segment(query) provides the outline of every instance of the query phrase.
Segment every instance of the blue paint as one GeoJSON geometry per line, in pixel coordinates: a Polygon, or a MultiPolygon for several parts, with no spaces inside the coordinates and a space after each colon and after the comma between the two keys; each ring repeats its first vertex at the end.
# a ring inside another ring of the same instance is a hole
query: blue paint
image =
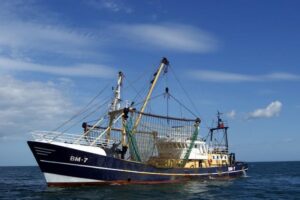
{"type": "Polygon", "coordinates": [[[244,163],[236,163],[234,166],[236,172],[220,174],[228,171],[228,166],[207,168],[158,168],[148,165],[142,163],[138,163],[106,156],[99,155],[68,148],[52,144],[29,141],[28,143],[40,167],[42,172],[44,172],[62,175],[106,181],[150,181],[171,181],[176,180],[199,179],[204,179],[213,176],[219,177],[220,176],[225,176],[229,177],[242,175],[242,171],[238,171],[249,167],[244,163]],[[35,150],[35,147],[37,147],[56,150],[48,155],[38,155],[35,150]],[[86,163],[80,162],[70,162],[70,156],[75,156],[88,159],[86,163]],[[109,168],[107,169],[92,168],[94,167],[109,168]],[[115,171],[117,170],[129,170],[127,171],[115,171]],[[160,174],[150,174],[152,173],[162,173],[160,174]],[[199,176],[194,176],[194,174],[199,174],[199,176]],[[134,173],[136,172],[144,172],[142,173],[134,173]],[[127,172],[129,171],[136,171],[134,172],[127,172]],[[165,175],[169,173],[171,175],[165,175]],[[207,175],[200,175],[205,174],[207,175]]]}

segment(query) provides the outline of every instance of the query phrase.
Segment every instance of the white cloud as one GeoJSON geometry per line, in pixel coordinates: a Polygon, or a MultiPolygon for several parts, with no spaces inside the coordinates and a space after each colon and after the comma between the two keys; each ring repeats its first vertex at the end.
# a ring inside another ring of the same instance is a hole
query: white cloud
{"type": "Polygon", "coordinates": [[[256,81],[257,79],[257,78],[247,75],[239,74],[235,73],[231,73],[218,71],[200,70],[197,70],[189,72],[189,75],[196,79],[204,81],[221,82],[230,82],[249,81],[256,81]]]}
{"type": "Polygon", "coordinates": [[[116,71],[112,68],[107,66],[102,65],[90,64],[81,64],[73,66],[66,67],[62,66],[55,66],[43,65],[30,62],[22,61],[6,58],[1,58],[0,56],[0,69],[4,69],[10,71],[24,71],[39,72],[57,75],[70,76],[94,77],[106,78],[110,78],[114,76],[116,71]]]}
{"type": "Polygon", "coordinates": [[[271,102],[266,108],[263,108],[257,109],[249,114],[249,118],[251,119],[260,118],[270,118],[275,116],[279,116],[280,113],[282,108],[282,103],[279,101],[273,101],[275,102],[271,102]]]}
{"type": "Polygon", "coordinates": [[[99,52],[99,48],[105,44],[105,40],[100,38],[94,29],[80,28],[69,23],[65,23],[65,13],[59,12],[55,12],[39,2],[19,0],[15,1],[7,1],[1,1],[0,12],[0,54],[12,57],[23,58],[33,58],[42,56],[47,57],[51,56],[56,58],[62,56],[64,61],[68,58],[77,59],[89,58],[99,59],[100,56],[105,58],[107,55],[103,53],[99,52]]]}
{"type": "Polygon", "coordinates": [[[90,32],[86,31],[80,31],[60,26],[55,26],[37,23],[16,21],[11,20],[5,22],[0,23],[0,47],[3,51],[7,51],[10,56],[19,55],[25,55],[46,53],[50,53],[58,55],[63,55],[77,58],[91,56],[97,56],[94,52],[95,47],[104,42],[99,38],[98,38],[90,32]]]}
{"type": "Polygon", "coordinates": [[[133,9],[127,5],[125,5],[123,1],[111,0],[90,0],[86,2],[87,4],[96,9],[101,10],[105,9],[112,12],[124,12],[128,14],[132,13],[133,11],[133,9]]]}
{"type": "Polygon", "coordinates": [[[67,43],[70,45],[87,45],[91,43],[91,40],[89,40],[88,35],[79,33],[65,28],[49,26],[31,23],[15,22],[9,23],[1,24],[0,40],[0,44],[10,46],[12,47],[25,46],[29,45],[29,47],[33,47],[37,45],[40,47],[47,41],[47,43],[49,42],[55,43],[51,45],[57,45],[62,42],[62,46],[67,43]],[[38,42],[40,43],[33,43],[38,42]]]}
{"type": "MultiPolygon", "coordinates": [[[[52,20],[46,20],[38,16],[38,20],[22,20],[17,11],[21,12],[25,10],[27,14],[35,16],[38,11],[33,11],[34,6],[29,3],[28,5],[22,1],[17,3],[8,1],[4,3],[4,8],[0,6],[0,68],[1,72],[12,71],[26,71],[39,72],[67,76],[103,77],[109,77],[115,73],[113,68],[100,64],[86,63],[86,59],[91,61],[97,63],[99,59],[107,54],[99,52],[99,48],[104,42],[90,30],[81,30],[73,28],[57,23],[48,23],[52,20]],[[47,60],[47,64],[38,64],[42,60],[47,60]],[[76,63],[71,66],[69,64],[65,67],[65,63],[76,63]],[[84,59],[84,63],[79,61],[84,59]],[[62,63],[60,64],[50,64],[52,63],[62,63]],[[7,12],[2,12],[4,10],[7,12]]],[[[43,11],[39,6],[36,10],[43,11]]]]}
{"type": "Polygon", "coordinates": [[[291,74],[289,73],[280,72],[278,73],[273,73],[266,75],[265,74],[265,78],[273,80],[300,80],[300,75],[291,74]]]}
{"type": "Polygon", "coordinates": [[[5,139],[12,138],[12,139],[25,137],[28,132],[37,129],[50,129],[56,126],[74,111],[74,106],[68,97],[66,97],[60,89],[48,83],[34,82],[33,81],[29,82],[18,80],[10,76],[1,76],[0,79],[0,139],[5,139]]]}
{"type": "Polygon", "coordinates": [[[155,24],[135,24],[131,25],[127,24],[128,25],[118,25],[112,26],[112,30],[122,38],[126,38],[131,44],[132,42],[142,47],[152,47],[169,50],[179,51],[184,52],[201,53],[214,51],[217,47],[217,41],[212,35],[197,28],[192,26],[179,24],[163,24],[159,25],[155,24]]]}
{"type": "Polygon", "coordinates": [[[226,116],[230,118],[234,119],[236,115],[236,111],[234,110],[229,111],[231,112],[226,113],[226,116]]]}
{"type": "Polygon", "coordinates": [[[200,70],[192,70],[188,72],[188,75],[193,78],[201,81],[220,82],[251,82],[272,81],[299,81],[300,79],[300,75],[298,75],[282,72],[273,73],[261,75],[251,75],[235,73],[232,73],[220,71],[200,70]]]}
{"type": "Polygon", "coordinates": [[[290,138],[285,138],[284,137],[283,142],[288,143],[290,143],[294,141],[294,139],[290,138]]]}

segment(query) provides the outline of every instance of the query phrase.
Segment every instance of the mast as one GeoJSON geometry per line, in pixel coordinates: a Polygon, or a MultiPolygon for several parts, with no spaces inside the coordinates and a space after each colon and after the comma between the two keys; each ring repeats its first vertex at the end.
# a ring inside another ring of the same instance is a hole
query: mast
{"type": "Polygon", "coordinates": [[[145,99],[142,107],[133,127],[132,132],[133,133],[135,132],[137,127],[139,124],[143,113],[148,103],[154,89],[161,73],[165,67],[169,65],[169,61],[164,57],[161,61],[160,65],[156,73],[154,73],[154,77],[151,82],[151,86],[147,95],[145,99]]]}
{"type": "Polygon", "coordinates": [[[217,126],[212,128],[210,128],[210,143],[212,144],[213,142],[215,131],[217,132],[218,130],[222,130],[223,132],[223,136],[224,140],[219,142],[224,142],[223,144],[225,148],[225,152],[228,153],[228,138],[227,131],[229,127],[227,126],[221,118],[221,116],[222,112],[221,114],[218,110],[217,115],[217,126]]]}
{"type": "Polygon", "coordinates": [[[118,77],[117,86],[114,92],[115,92],[114,100],[113,100],[110,110],[111,111],[119,110],[120,109],[121,95],[121,88],[123,81],[123,77],[124,79],[123,73],[120,71],[119,70],[118,77]]]}
{"type": "Polygon", "coordinates": [[[111,105],[109,114],[110,116],[110,118],[107,132],[106,137],[107,140],[111,139],[110,138],[110,134],[115,117],[116,119],[116,114],[120,112],[112,112],[119,110],[121,106],[120,107],[121,97],[121,88],[124,76],[122,72],[120,70],[118,74],[118,79],[116,88],[114,92],[114,98],[111,105]]]}

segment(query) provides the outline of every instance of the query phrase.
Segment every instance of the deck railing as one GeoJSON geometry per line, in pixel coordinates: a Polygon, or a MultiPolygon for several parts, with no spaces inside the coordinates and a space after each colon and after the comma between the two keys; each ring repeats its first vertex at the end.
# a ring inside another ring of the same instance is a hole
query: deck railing
{"type": "Polygon", "coordinates": [[[31,133],[35,141],[42,141],[51,143],[54,142],[61,142],[65,143],[82,145],[89,146],[98,146],[109,147],[116,143],[119,143],[119,141],[115,140],[112,139],[108,140],[104,138],[100,138],[87,135],[83,136],[81,135],[83,134],[74,134],[64,133],[52,131],[35,131],[31,133]]]}

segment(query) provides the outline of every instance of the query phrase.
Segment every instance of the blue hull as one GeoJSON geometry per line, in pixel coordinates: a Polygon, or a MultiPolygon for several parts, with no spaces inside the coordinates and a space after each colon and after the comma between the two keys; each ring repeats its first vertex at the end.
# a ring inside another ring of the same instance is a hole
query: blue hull
{"type": "Polygon", "coordinates": [[[156,183],[173,182],[189,180],[218,178],[229,178],[242,176],[248,168],[247,164],[240,162],[236,163],[232,166],[227,166],[206,168],[159,168],[144,164],[106,156],[99,155],[69,148],[52,144],[32,141],[28,141],[28,144],[42,172],[45,173],[81,178],[82,179],[97,180],[100,182],[48,182],[48,186],[63,185],[80,185],[104,183],[156,183]]]}

